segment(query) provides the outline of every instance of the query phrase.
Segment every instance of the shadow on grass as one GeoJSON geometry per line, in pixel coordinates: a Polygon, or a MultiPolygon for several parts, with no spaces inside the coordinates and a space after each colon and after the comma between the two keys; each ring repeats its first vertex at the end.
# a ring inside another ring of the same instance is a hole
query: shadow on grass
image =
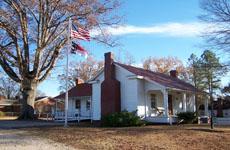
{"type": "Polygon", "coordinates": [[[189,128],[191,129],[187,129],[185,130],[198,131],[211,133],[224,133],[224,131],[214,129],[210,129],[198,128],[189,128]]]}

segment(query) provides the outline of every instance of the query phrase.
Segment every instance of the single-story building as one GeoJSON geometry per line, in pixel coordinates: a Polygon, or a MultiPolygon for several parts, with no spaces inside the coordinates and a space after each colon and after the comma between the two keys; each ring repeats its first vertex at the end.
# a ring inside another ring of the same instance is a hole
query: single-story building
{"type": "MultiPolygon", "coordinates": [[[[227,96],[223,98],[221,97],[214,99],[213,104],[213,110],[214,110],[213,112],[215,117],[230,117],[230,96],[227,96]]],[[[206,98],[205,100],[206,102],[206,106],[205,104],[201,104],[198,108],[198,114],[201,116],[211,116],[211,105],[208,98],[206,98]],[[205,108],[206,107],[208,108],[205,108]]]]}
{"type": "MultiPolygon", "coordinates": [[[[68,93],[69,100],[68,103],[68,119],[71,120],[76,120],[76,118],[81,119],[92,119],[92,110],[91,106],[92,96],[92,84],[86,83],[82,83],[84,82],[80,79],[76,79],[76,86],[69,90],[68,93]]],[[[55,118],[58,120],[63,120],[64,118],[64,111],[59,111],[59,109],[56,113],[55,118]]],[[[57,101],[62,101],[64,102],[66,94],[64,93],[63,93],[53,98],[57,101]]]]}
{"type": "Polygon", "coordinates": [[[19,100],[11,99],[7,99],[4,97],[3,96],[0,100],[0,110],[2,113],[3,111],[5,115],[10,116],[14,116],[19,115],[21,107],[21,103],[20,105],[19,100]]]}
{"type": "MultiPolygon", "coordinates": [[[[77,112],[82,116],[87,116],[94,121],[99,121],[105,115],[126,110],[131,112],[136,111],[138,116],[148,121],[156,123],[168,123],[176,121],[176,114],[180,112],[187,112],[185,111],[195,112],[195,92],[196,90],[194,86],[177,78],[177,73],[174,69],[170,73],[170,75],[154,72],[140,68],[115,62],[112,54],[109,52],[105,54],[105,61],[104,68],[94,77],[85,83],[77,83],[75,87],[69,90],[69,106],[68,113],[74,116],[77,112]]],[[[65,99],[65,93],[53,98],[56,99],[65,99]]]]}
{"type": "Polygon", "coordinates": [[[220,117],[230,117],[230,96],[225,96],[227,97],[221,98],[221,97],[216,100],[218,101],[214,101],[214,112],[215,116],[220,117]]]}
{"type": "Polygon", "coordinates": [[[52,98],[47,96],[42,96],[44,97],[37,97],[35,100],[34,108],[35,112],[38,116],[39,117],[45,117],[49,116],[49,117],[54,115],[56,111],[64,111],[64,102],[62,101],[56,101],[52,98]]]}

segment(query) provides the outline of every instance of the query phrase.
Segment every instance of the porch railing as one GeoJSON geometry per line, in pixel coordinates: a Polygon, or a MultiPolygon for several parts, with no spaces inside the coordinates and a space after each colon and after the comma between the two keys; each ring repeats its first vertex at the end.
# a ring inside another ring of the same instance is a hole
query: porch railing
{"type": "MultiPolygon", "coordinates": [[[[81,115],[80,111],[76,111],[72,112],[68,112],[67,117],[69,122],[70,121],[75,121],[75,120],[79,121],[85,119],[91,119],[91,118],[90,114],[89,116],[85,116],[81,115]]],[[[57,111],[59,112],[55,112],[54,119],[57,121],[63,121],[65,118],[65,112],[63,111],[57,111]]]]}

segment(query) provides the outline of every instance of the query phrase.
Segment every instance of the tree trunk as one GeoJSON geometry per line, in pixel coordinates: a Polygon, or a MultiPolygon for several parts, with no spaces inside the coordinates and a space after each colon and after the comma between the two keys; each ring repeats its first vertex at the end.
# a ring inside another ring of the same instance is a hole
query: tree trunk
{"type": "Polygon", "coordinates": [[[36,95],[37,85],[38,85],[36,81],[32,80],[25,80],[27,81],[23,81],[21,87],[22,85],[22,95],[23,99],[21,101],[22,106],[20,116],[19,115],[18,119],[23,120],[28,120],[35,119],[34,110],[34,104],[36,95]]]}
{"type": "Polygon", "coordinates": [[[198,113],[198,95],[196,90],[195,95],[195,107],[196,111],[195,112],[197,118],[199,114],[198,113]]]}

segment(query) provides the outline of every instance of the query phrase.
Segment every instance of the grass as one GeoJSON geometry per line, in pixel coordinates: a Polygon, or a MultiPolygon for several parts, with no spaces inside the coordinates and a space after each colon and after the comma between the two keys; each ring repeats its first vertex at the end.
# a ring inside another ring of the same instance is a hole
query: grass
{"type": "Polygon", "coordinates": [[[176,126],[164,126],[157,125],[153,126],[138,127],[116,128],[108,128],[88,127],[84,127],[74,126],[67,128],[60,127],[46,128],[41,128],[25,129],[30,131],[34,135],[50,139],[56,142],[65,143],[63,144],[69,145],[77,149],[138,149],[219,149],[229,149],[230,145],[230,127],[218,127],[213,130],[209,129],[209,126],[190,125],[176,126]]]}

